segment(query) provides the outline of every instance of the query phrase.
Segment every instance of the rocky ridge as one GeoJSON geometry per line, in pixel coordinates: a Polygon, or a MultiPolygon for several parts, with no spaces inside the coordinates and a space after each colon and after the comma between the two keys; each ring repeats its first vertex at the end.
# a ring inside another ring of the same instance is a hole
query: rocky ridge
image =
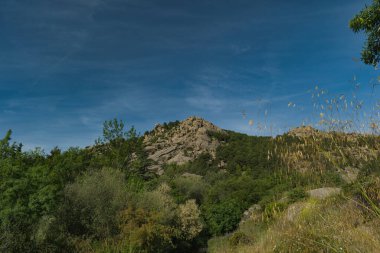
{"type": "Polygon", "coordinates": [[[289,135],[299,137],[306,137],[318,134],[319,133],[321,133],[318,130],[310,126],[300,126],[302,127],[298,127],[291,129],[288,133],[289,135]]]}
{"type": "Polygon", "coordinates": [[[209,136],[208,132],[224,132],[223,130],[209,122],[201,118],[192,116],[181,122],[178,122],[169,128],[165,125],[157,124],[155,128],[149,133],[144,136],[144,146],[148,154],[148,158],[153,161],[153,165],[150,166],[149,169],[159,174],[163,173],[162,166],[166,163],[183,164],[194,159],[203,153],[208,153],[212,156],[215,156],[217,147],[221,144],[218,140],[209,136]]]}

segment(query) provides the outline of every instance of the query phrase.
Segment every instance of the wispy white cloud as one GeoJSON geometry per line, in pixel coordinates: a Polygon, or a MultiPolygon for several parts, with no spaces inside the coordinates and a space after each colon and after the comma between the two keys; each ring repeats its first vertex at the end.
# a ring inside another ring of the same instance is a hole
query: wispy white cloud
{"type": "Polygon", "coordinates": [[[231,44],[231,49],[235,54],[240,55],[248,52],[252,49],[250,45],[245,45],[233,44],[232,46],[231,44]]]}
{"type": "Polygon", "coordinates": [[[193,94],[185,99],[188,104],[192,107],[199,109],[216,112],[223,110],[225,106],[225,102],[221,99],[216,97],[212,92],[209,87],[203,86],[197,86],[193,92],[193,94]]]}

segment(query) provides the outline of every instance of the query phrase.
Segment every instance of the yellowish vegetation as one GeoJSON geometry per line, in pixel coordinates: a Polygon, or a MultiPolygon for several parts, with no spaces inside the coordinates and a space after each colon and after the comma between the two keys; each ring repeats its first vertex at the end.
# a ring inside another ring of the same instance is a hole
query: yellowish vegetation
{"type": "MultiPolygon", "coordinates": [[[[233,246],[226,243],[226,239],[215,240],[210,242],[210,252],[231,253],[277,252],[380,252],[380,242],[378,239],[380,235],[380,220],[373,216],[368,215],[364,210],[359,207],[356,201],[351,200],[340,197],[320,201],[310,200],[304,203],[303,207],[295,218],[289,219],[287,211],[278,216],[269,227],[255,242],[233,246]]],[[[253,227],[261,224],[249,224],[253,227]]],[[[248,231],[247,237],[253,236],[248,231]]],[[[247,228],[242,230],[247,232],[247,228]]]]}
{"type": "MultiPolygon", "coordinates": [[[[261,214],[262,219],[253,219],[241,224],[235,232],[209,241],[209,251],[221,253],[290,252],[380,252],[380,179],[376,174],[373,164],[378,164],[380,155],[379,118],[380,103],[376,102],[369,113],[361,112],[365,102],[358,99],[355,94],[350,98],[344,95],[326,98],[327,91],[316,87],[312,93],[313,106],[318,119],[318,130],[310,126],[304,126],[293,130],[286,134],[273,139],[274,149],[268,153],[268,159],[276,159],[280,162],[279,166],[286,169],[288,174],[294,171],[309,175],[325,175],[330,172],[338,176],[345,181],[339,184],[345,188],[340,195],[319,200],[311,198],[293,203],[288,202],[284,205],[277,200],[263,210],[261,214]],[[284,208],[278,208],[277,204],[284,208]]],[[[289,102],[288,107],[295,108],[295,103],[289,102]]]]}

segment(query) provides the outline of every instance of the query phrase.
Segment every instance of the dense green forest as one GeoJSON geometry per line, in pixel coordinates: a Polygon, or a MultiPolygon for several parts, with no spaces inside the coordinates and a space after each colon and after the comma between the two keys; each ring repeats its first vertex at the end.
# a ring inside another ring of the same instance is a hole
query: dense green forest
{"type": "MultiPolygon", "coordinates": [[[[206,152],[194,160],[183,165],[166,164],[163,176],[158,176],[147,169],[150,162],[143,146],[143,136],[139,136],[134,128],[125,131],[123,121],[112,120],[104,123],[103,136],[96,140],[95,145],[87,148],[71,148],[65,151],[55,148],[47,154],[41,150],[23,151],[22,144],[11,142],[11,131],[1,140],[0,179],[0,252],[200,252],[206,250],[209,244],[215,248],[215,238],[226,238],[230,247],[253,243],[250,234],[238,231],[244,212],[255,204],[261,207],[260,221],[251,226],[263,231],[274,223],[280,213],[297,201],[303,201],[308,198],[307,190],[328,186],[343,187],[344,192],[375,212],[379,202],[378,185],[371,185],[379,170],[378,158],[343,160],[326,155],[322,157],[316,154],[334,154],[338,149],[343,157],[350,157],[345,148],[366,146],[370,150],[376,150],[378,141],[376,137],[355,138],[355,142],[345,137],[340,137],[335,134],[322,137],[312,136],[302,138],[288,134],[276,138],[250,136],[229,131],[207,133],[210,137],[223,141],[223,145],[219,146],[215,158],[206,152]],[[345,183],[334,166],[340,164],[358,166],[360,161],[361,171],[358,181],[364,184],[345,183]],[[306,160],[312,163],[308,171],[301,171],[290,162],[292,155],[301,151],[310,155],[306,160]],[[323,139],[312,143],[315,138],[323,139]]],[[[367,219],[373,214],[369,213],[367,219]]]]}

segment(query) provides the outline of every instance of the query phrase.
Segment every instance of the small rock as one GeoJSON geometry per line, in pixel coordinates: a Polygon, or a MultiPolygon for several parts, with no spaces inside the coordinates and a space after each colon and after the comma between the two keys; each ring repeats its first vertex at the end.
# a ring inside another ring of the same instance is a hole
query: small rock
{"type": "Polygon", "coordinates": [[[300,215],[301,211],[305,208],[306,204],[305,202],[297,202],[299,203],[295,203],[289,206],[287,210],[285,215],[285,219],[289,221],[293,221],[300,215]]]}
{"type": "Polygon", "coordinates": [[[357,178],[359,173],[359,169],[350,167],[346,167],[345,169],[340,172],[340,174],[343,180],[347,183],[351,183],[355,181],[356,181],[357,178]]]}

